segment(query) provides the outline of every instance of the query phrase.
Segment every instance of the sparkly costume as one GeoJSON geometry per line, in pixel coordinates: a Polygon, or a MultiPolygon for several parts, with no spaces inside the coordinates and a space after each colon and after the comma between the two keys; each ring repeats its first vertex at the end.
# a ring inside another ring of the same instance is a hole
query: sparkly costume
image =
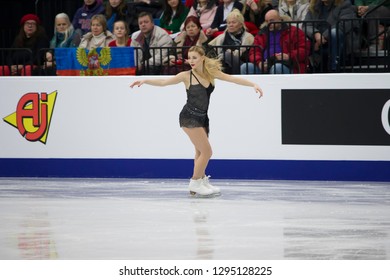
{"type": "Polygon", "coordinates": [[[179,117],[180,127],[194,128],[195,127],[205,127],[207,135],[209,132],[209,119],[207,113],[209,105],[210,96],[214,89],[214,87],[210,82],[210,85],[206,88],[201,84],[196,76],[195,76],[191,70],[190,75],[190,85],[187,91],[187,102],[183,108],[181,112],[179,117]],[[198,84],[192,84],[192,77],[193,75],[198,82],[198,84]]]}

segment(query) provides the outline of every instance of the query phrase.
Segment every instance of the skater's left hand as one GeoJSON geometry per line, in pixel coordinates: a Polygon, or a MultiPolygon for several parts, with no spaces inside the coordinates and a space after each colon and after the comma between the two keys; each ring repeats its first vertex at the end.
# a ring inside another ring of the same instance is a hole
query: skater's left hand
{"type": "Polygon", "coordinates": [[[144,80],[141,80],[133,82],[130,86],[130,88],[134,88],[132,87],[137,86],[139,87],[144,84],[144,80]]]}
{"type": "Polygon", "coordinates": [[[261,88],[256,84],[255,83],[254,88],[257,93],[259,93],[259,97],[260,99],[263,95],[263,92],[261,88]]]}

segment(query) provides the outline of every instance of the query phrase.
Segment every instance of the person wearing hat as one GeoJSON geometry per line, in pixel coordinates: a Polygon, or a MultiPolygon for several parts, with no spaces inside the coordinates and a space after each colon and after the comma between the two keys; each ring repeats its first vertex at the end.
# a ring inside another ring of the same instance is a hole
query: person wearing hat
{"type": "Polygon", "coordinates": [[[49,40],[38,16],[34,14],[26,14],[21,18],[20,25],[20,30],[15,38],[11,48],[18,49],[30,49],[31,53],[24,50],[13,50],[8,57],[8,64],[10,67],[10,75],[31,75],[32,70],[31,65],[35,69],[37,65],[41,65],[44,59],[45,51],[41,50],[49,47],[49,40]]]}

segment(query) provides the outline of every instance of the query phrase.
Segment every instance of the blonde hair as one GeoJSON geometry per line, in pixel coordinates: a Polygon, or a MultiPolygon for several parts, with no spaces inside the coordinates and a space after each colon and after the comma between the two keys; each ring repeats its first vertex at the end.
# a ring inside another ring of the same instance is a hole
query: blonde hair
{"type": "Polygon", "coordinates": [[[64,19],[66,22],[68,26],[64,33],[64,38],[62,42],[61,42],[59,46],[61,47],[65,44],[69,37],[73,34],[74,30],[74,28],[71,22],[70,21],[69,16],[65,13],[60,13],[56,15],[55,19],[54,30],[54,34],[57,34],[56,21],[58,19],[64,19]]]}
{"type": "Polygon", "coordinates": [[[235,8],[227,15],[226,20],[226,21],[230,19],[236,19],[240,24],[241,22],[242,27],[246,29],[245,21],[244,17],[241,12],[237,9],[235,8]]]}
{"type": "Polygon", "coordinates": [[[220,60],[218,59],[210,58],[206,56],[205,51],[202,46],[192,46],[189,50],[188,52],[195,52],[204,57],[203,68],[203,74],[206,79],[212,84],[214,85],[215,76],[218,72],[222,71],[222,64],[220,60]]]}

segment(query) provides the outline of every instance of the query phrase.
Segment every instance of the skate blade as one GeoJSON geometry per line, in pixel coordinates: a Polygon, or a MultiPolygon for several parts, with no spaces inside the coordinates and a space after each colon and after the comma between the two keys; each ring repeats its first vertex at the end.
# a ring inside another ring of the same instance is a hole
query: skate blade
{"type": "Polygon", "coordinates": [[[190,197],[193,198],[212,198],[218,196],[222,195],[221,194],[221,193],[214,194],[214,193],[207,195],[201,195],[195,192],[190,191],[190,197]]]}

